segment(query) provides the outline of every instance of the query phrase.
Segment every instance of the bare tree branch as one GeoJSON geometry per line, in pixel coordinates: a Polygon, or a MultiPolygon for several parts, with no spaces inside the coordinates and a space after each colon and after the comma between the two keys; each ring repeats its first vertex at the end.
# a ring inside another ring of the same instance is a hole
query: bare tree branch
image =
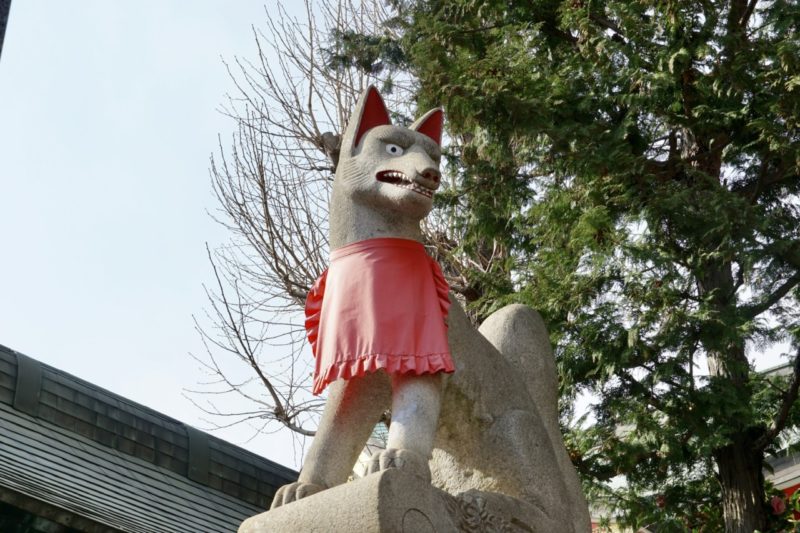
{"type": "Polygon", "coordinates": [[[269,13],[264,31],[253,29],[257,55],[253,61],[237,58],[225,64],[235,89],[220,111],[234,121],[236,129],[228,144],[219,139],[218,151],[210,159],[210,176],[218,207],[210,215],[230,234],[230,241],[207,252],[215,282],[214,289],[207,290],[208,302],[205,319],[195,321],[206,348],[205,357],[194,357],[211,377],[201,391],[186,391],[191,394],[208,394],[208,406],[197,405],[212,417],[228,417],[227,425],[256,420],[279,423],[300,435],[312,436],[322,401],[311,396],[312,359],[306,348],[303,307],[309,290],[328,264],[328,197],[335,167],[339,136],[357,98],[369,84],[383,85],[391,75],[392,92],[385,95],[388,105],[410,117],[414,80],[387,71],[380,76],[352,68],[333,67],[326,63],[327,54],[341,53],[331,35],[349,30],[368,35],[382,30],[384,23],[391,14],[379,0],[360,2],[343,0],[333,3],[305,2],[302,18],[295,18],[281,5],[269,13]],[[227,409],[217,405],[229,395],[236,395],[255,405],[257,409],[227,409]]]}
{"type": "MultiPolygon", "coordinates": [[[[281,5],[271,14],[263,31],[253,29],[258,56],[250,61],[238,58],[225,64],[235,89],[220,111],[235,121],[236,130],[227,146],[220,138],[218,151],[210,159],[210,176],[218,208],[210,215],[230,234],[230,241],[207,253],[216,284],[208,293],[207,320],[196,325],[208,350],[200,364],[211,377],[207,392],[216,403],[230,394],[258,404],[258,419],[278,423],[301,435],[311,435],[322,403],[311,396],[312,358],[308,350],[303,327],[305,296],[328,264],[328,198],[338,156],[338,142],[357,98],[369,84],[392,87],[383,93],[388,107],[402,117],[412,117],[416,81],[407,75],[378,68],[365,70],[328,64],[328,57],[341,57],[344,52],[330,36],[351,31],[364,35],[382,35],[392,31],[384,22],[395,14],[379,0],[318,3],[306,0],[303,20],[294,19],[281,5]]],[[[481,297],[480,289],[470,285],[465,272],[476,267],[488,275],[504,260],[505,251],[492,241],[468,257],[460,248],[452,219],[463,206],[458,205],[432,213],[423,228],[430,251],[439,259],[449,283],[468,301],[481,297]]],[[[238,416],[212,403],[203,410],[212,417],[231,417],[242,423],[257,416],[237,407],[238,416]]]]}

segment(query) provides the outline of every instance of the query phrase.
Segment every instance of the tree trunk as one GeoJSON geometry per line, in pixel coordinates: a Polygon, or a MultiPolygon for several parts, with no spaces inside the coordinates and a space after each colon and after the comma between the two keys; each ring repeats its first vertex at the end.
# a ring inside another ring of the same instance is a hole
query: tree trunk
{"type": "MultiPolygon", "coordinates": [[[[728,436],[730,443],[714,451],[722,494],[723,513],[726,533],[751,533],[755,530],[764,530],[767,523],[766,509],[763,503],[764,495],[764,480],[762,472],[763,451],[756,446],[755,442],[762,429],[748,426],[753,421],[742,419],[737,413],[743,412],[752,400],[749,384],[749,366],[745,351],[745,343],[743,338],[731,342],[730,331],[720,324],[719,331],[706,331],[709,375],[713,386],[724,390],[734,398],[736,408],[731,413],[731,417],[720,422],[730,429],[728,436]],[[718,344],[714,341],[723,340],[718,344]]],[[[731,263],[725,262],[708,268],[697,285],[701,294],[711,296],[713,309],[721,316],[735,304],[731,263]]],[[[707,327],[714,330],[713,324],[707,327]]]]}
{"type": "Polygon", "coordinates": [[[765,531],[767,521],[766,510],[763,504],[764,490],[764,481],[761,468],[763,457],[763,453],[755,448],[753,435],[743,432],[732,436],[732,443],[715,451],[714,456],[718,467],[720,484],[722,489],[722,500],[725,529],[727,533],[751,533],[755,530],[765,531]]]}

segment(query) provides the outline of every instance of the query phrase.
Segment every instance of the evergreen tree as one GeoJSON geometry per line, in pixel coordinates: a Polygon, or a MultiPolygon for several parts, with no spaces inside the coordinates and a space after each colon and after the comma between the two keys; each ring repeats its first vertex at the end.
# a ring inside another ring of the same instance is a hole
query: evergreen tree
{"type": "Polygon", "coordinates": [[[727,531],[746,532],[770,527],[770,509],[762,471],[765,455],[777,449],[776,437],[795,420],[800,364],[782,385],[768,387],[752,367],[746,351],[782,340],[800,347],[800,177],[800,40],[800,8],[792,1],[554,1],[394,0],[403,39],[385,46],[388,58],[380,59],[381,39],[365,41],[350,34],[350,42],[375,45],[352,47],[350,56],[369,53],[373,61],[400,64],[419,79],[421,105],[444,105],[449,120],[452,187],[438,203],[459,243],[453,254],[492,254],[491,266],[467,273],[473,308],[479,316],[509,301],[522,301],[544,312],[554,335],[565,392],[590,391],[598,396],[593,426],[570,435],[574,461],[596,490],[615,475],[626,475],[626,488],[610,491],[629,525],[641,526],[654,521],[678,528],[712,528],[723,519],[727,531]]]}

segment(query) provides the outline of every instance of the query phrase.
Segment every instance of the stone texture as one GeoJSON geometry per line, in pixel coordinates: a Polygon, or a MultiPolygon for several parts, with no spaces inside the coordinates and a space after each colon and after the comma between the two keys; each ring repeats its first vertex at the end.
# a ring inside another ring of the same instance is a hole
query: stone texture
{"type": "Polygon", "coordinates": [[[437,109],[426,114],[408,128],[389,125],[383,102],[375,89],[370,87],[360,98],[344,133],[331,195],[330,214],[330,245],[333,250],[354,242],[373,238],[388,237],[404,238],[421,241],[420,221],[431,211],[433,203],[431,198],[376,179],[377,172],[388,170],[400,171],[414,182],[436,190],[439,184],[426,178],[423,174],[430,169],[438,172],[440,148],[433,140],[415,130],[437,109]],[[408,136],[408,143],[402,156],[395,156],[386,152],[384,139],[399,131],[408,136]],[[360,139],[356,138],[362,122],[376,120],[364,116],[377,108],[383,108],[387,122],[374,126],[360,139]]]}
{"type": "MultiPolygon", "coordinates": [[[[457,370],[445,383],[441,416],[431,463],[434,488],[419,477],[400,470],[386,470],[353,483],[344,484],[291,503],[244,523],[242,532],[259,533],[274,531],[338,531],[348,527],[353,531],[401,531],[402,517],[419,529],[430,519],[434,531],[508,531],[585,532],[591,529],[589,512],[576,474],[568,459],[558,427],[555,365],[544,325],[536,312],[524,306],[510,306],[495,313],[478,331],[472,326],[459,304],[453,299],[450,320],[450,343],[457,370]],[[337,508],[336,523],[325,516],[337,508]]],[[[340,424],[339,429],[367,428],[359,420],[363,413],[348,407],[349,400],[359,397],[371,398],[369,402],[357,402],[374,418],[389,401],[388,376],[377,374],[365,381],[339,382],[326,409],[333,410],[325,423],[340,424]]],[[[313,461],[318,472],[336,471],[340,478],[352,462],[350,458],[330,453],[339,445],[357,452],[356,439],[351,431],[344,437],[348,445],[328,441],[341,433],[325,430],[306,461],[313,461]]]]}
{"type": "Polygon", "coordinates": [[[578,485],[576,490],[577,475],[568,459],[558,427],[555,366],[544,327],[537,313],[524,306],[511,306],[500,310],[481,327],[486,336],[472,326],[458,302],[451,298],[449,341],[457,371],[447,379],[443,399],[442,412],[431,463],[433,484],[454,495],[472,490],[498,493],[528,503],[554,522],[547,530],[554,532],[590,531],[591,525],[587,505],[578,485]],[[547,398],[541,408],[532,399],[530,389],[547,398]]]}
{"type": "Polygon", "coordinates": [[[547,329],[539,313],[529,307],[517,304],[506,306],[490,316],[480,327],[479,331],[506,359],[522,380],[540,417],[556,456],[562,478],[566,488],[569,506],[575,531],[581,531],[590,526],[591,519],[580,481],[564,445],[558,419],[558,380],[555,361],[547,329]]]}
{"type": "MultiPolygon", "coordinates": [[[[331,196],[330,217],[330,243],[332,251],[354,242],[383,237],[421,240],[420,221],[432,210],[432,194],[439,186],[440,145],[430,136],[432,120],[441,127],[441,110],[435,109],[427,113],[408,128],[391,125],[388,112],[377,90],[370,86],[361,97],[344,132],[331,196]],[[379,172],[401,172],[409,182],[394,183],[378,180],[379,172]],[[387,150],[391,145],[398,149],[395,154],[387,150]],[[413,187],[419,187],[425,194],[415,191],[413,187]]],[[[381,414],[391,406],[397,422],[389,432],[389,444],[399,449],[413,452],[422,459],[416,462],[410,454],[403,464],[415,471],[424,470],[427,478],[427,461],[430,455],[441,402],[441,378],[428,376],[409,378],[394,376],[390,379],[382,371],[372,375],[332,383],[317,435],[309,448],[298,482],[280,489],[272,505],[276,508],[323,488],[333,487],[345,481],[381,414]]]]}
{"type": "MultiPolygon", "coordinates": [[[[401,380],[379,373],[332,383],[318,433],[311,446],[298,482],[280,489],[270,512],[245,522],[240,531],[251,533],[273,531],[503,531],[588,532],[591,528],[589,513],[576,473],[567,455],[558,426],[555,363],[544,323],[536,312],[524,306],[509,306],[492,315],[478,331],[451,294],[448,340],[456,370],[439,388],[419,378],[401,380]],[[371,468],[391,468],[353,483],[343,484],[382,412],[390,406],[400,422],[389,430],[390,449],[380,455],[371,468]],[[430,438],[441,406],[441,413],[433,443],[430,438]],[[429,477],[425,460],[433,449],[429,477]]],[[[438,186],[438,145],[421,131],[427,131],[426,120],[441,120],[441,110],[432,110],[408,129],[390,125],[385,106],[373,87],[362,94],[344,134],[331,198],[330,241],[332,249],[377,236],[421,240],[419,221],[431,210],[432,198],[399,185],[378,181],[376,173],[389,170],[401,172],[419,185],[438,186]],[[387,151],[395,138],[403,138],[400,156],[387,151]]]]}
{"type": "Polygon", "coordinates": [[[472,491],[456,496],[448,494],[401,470],[392,469],[380,472],[308,497],[246,520],[239,529],[239,533],[263,533],[267,532],[294,533],[324,532],[383,533],[439,533],[450,532],[547,533],[558,530],[557,524],[532,506],[501,495],[472,491]]]}

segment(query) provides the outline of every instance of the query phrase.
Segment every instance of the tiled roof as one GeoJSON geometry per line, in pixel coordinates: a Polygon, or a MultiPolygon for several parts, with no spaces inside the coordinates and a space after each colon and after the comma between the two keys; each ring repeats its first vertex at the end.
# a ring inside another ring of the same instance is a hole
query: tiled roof
{"type": "Polygon", "coordinates": [[[794,454],[778,457],[773,457],[766,459],[770,466],[769,470],[764,471],[765,478],[773,484],[777,488],[782,490],[794,487],[800,484],[800,454],[794,454]]]}
{"type": "Polygon", "coordinates": [[[278,487],[297,478],[296,472],[183,424],[152,410],[4,347],[0,347],[0,486],[106,526],[113,530],[148,533],[167,532],[211,532],[234,531],[245,517],[265,511],[278,487]]]}

